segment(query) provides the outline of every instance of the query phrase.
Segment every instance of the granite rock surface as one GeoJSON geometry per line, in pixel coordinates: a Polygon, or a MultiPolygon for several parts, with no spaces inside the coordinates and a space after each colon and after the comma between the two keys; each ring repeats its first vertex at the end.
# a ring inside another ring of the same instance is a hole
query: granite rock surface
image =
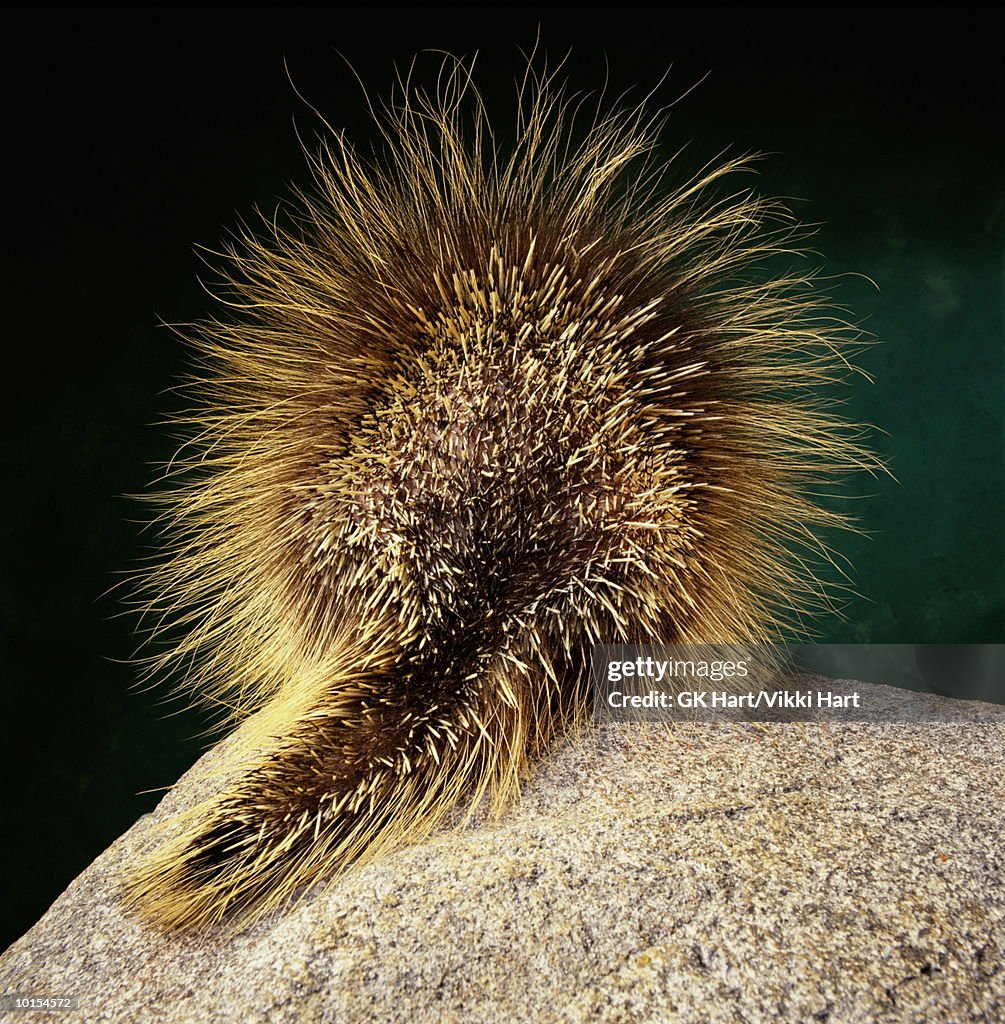
{"type": "MultiPolygon", "coordinates": [[[[308,893],[295,906],[243,930],[164,936],[124,910],[119,898],[125,866],[154,840],[156,823],[211,793],[215,752],[208,753],[168,796],[75,880],[37,925],[0,957],[0,993],[76,996],[79,1009],[45,1019],[94,1022],[464,1022],[945,1022],[1005,1021],[1005,708],[859,685],[875,699],[915,706],[922,716],[955,720],[889,724],[745,723],[684,726],[592,726],[560,746],[531,772],[521,801],[503,817],[440,833],[308,893]]],[[[2,1011],[2,1021],[42,1020],[41,1013],[2,1011]]]]}

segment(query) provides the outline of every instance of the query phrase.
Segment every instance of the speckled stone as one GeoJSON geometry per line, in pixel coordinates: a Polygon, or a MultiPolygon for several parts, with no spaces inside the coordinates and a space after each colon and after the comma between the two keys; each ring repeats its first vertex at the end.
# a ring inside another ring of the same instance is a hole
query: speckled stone
{"type": "MultiPolygon", "coordinates": [[[[922,1022],[1005,1021],[1005,707],[954,702],[952,724],[724,724],[687,727],[593,726],[535,768],[520,804],[501,819],[442,833],[308,894],[293,908],[241,932],[163,937],[123,911],[118,899],[125,864],[156,839],[155,824],[219,786],[210,752],[149,816],[134,826],[70,885],[41,921],[0,958],[0,992],[77,995],[80,1010],[48,1018],[92,1022],[464,1022],[922,1022]]],[[[914,704],[924,717],[938,717],[938,699],[858,684],[876,698],[914,704]]],[[[2,1014],[3,1021],[42,1019],[39,1013],[2,1014]]]]}

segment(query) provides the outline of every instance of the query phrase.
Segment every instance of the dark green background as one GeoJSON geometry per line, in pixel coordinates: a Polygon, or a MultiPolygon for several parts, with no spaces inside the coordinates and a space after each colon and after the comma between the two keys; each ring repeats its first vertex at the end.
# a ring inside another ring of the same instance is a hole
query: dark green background
{"type": "Polygon", "coordinates": [[[186,323],[211,311],[192,243],[213,247],[255,202],[267,207],[305,174],[292,119],[310,136],[316,125],[287,82],[284,58],[301,93],[364,145],[372,135],[360,90],[339,49],[377,95],[420,48],[480,54],[476,79],[498,121],[511,116],[514,78],[539,29],[548,55],[563,57],[572,86],[642,96],[671,68],[657,96],[669,101],[712,72],[671,114],[667,150],[691,140],[681,165],[693,169],[724,149],[769,151],[759,183],[767,193],[803,197],[795,206],[803,219],[823,222],[817,241],[828,274],[851,275],[838,281],[837,298],[883,342],[860,359],[877,384],[858,389],[849,412],[886,430],[876,441],[898,478],[858,482],[860,515],[872,538],[841,537],[840,548],[855,563],[857,592],[843,618],[818,622],[823,640],[846,643],[985,643],[1005,640],[1002,573],[1003,467],[1002,196],[1002,61],[992,14],[985,8],[858,7],[639,9],[617,5],[604,16],[583,8],[301,8],[23,9],[5,39],[4,380],[2,579],[4,749],[1,947],[26,929],[80,870],[158,798],[137,792],[170,784],[201,750],[199,716],[159,702],[161,694],[133,691],[131,624],[106,590],[137,563],[151,541],[135,524],[143,510],[122,495],[142,491],[173,447],[165,429],[151,425],[178,405],[168,389],[185,370],[183,348],[157,320],[186,323]]]}

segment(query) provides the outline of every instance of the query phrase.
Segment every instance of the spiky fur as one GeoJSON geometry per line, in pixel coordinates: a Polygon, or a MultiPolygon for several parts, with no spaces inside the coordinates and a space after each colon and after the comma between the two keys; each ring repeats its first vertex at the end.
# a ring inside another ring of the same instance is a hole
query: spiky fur
{"type": "Polygon", "coordinates": [[[202,326],[195,340],[203,361],[193,435],[167,475],[182,480],[166,495],[170,556],[150,574],[149,613],[188,629],[157,666],[182,664],[189,684],[240,719],[261,708],[227,762],[235,777],[229,789],[193,811],[179,835],[142,860],[131,878],[131,898],[167,927],[201,925],[277,907],[303,885],[430,829],[462,799],[503,805],[515,795],[524,765],[581,712],[592,642],[764,641],[822,596],[808,553],[827,555],[818,532],[846,522],[814,496],[839,473],[875,464],[821,394],[846,374],[857,333],[831,316],[806,273],[764,277],[762,261],[798,250],[799,230],[782,204],[723,187],[747,166],[730,159],[677,186],[654,154],[659,125],[642,110],[597,115],[582,132],[573,105],[547,76],[528,75],[521,90],[515,149],[503,160],[465,66],[448,62],[432,98],[406,85],[379,117],[387,144],[383,167],[365,162],[337,135],[312,160],[316,186],[287,227],[263,218],[263,234],[245,230],[229,250],[228,317],[202,326]]]}

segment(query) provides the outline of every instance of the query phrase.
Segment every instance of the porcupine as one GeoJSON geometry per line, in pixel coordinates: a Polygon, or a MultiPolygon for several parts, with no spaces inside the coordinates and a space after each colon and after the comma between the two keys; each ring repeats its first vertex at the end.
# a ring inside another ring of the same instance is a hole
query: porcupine
{"type": "Polygon", "coordinates": [[[193,337],[203,368],[191,437],[167,475],[185,471],[165,496],[169,556],[149,574],[147,611],[188,627],[156,666],[186,665],[188,684],[241,719],[258,710],[229,759],[231,785],[188,814],[178,834],[139,861],[129,880],[129,898],[164,927],[198,926],[275,909],[306,884],[430,830],[463,801],[501,808],[516,794],[524,767],[579,717],[587,703],[588,651],[593,642],[766,642],[827,594],[806,551],[827,555],[821,532],[849,521],[816,497],[838,475],[874,464],[855,425],[843,422],[823,395],[848,373],[859,333],[832,315],[810,272],[765,273],[763,261],[798,250],[803,231],[783,204],[728,185],[751,161],[728,158],[679,183],[657,156],[663,117],[638,109],[598,110],[584,131],[579,107],[549,76],[529,70],[519,91],[516,143],[503,158],[465,64],[449,61],[433,95],[406,84],[376,116],[386,144],[382,162],[362,159],[340,135],[328,135],[310,159],[315,187],[298,193],[291,222],[241,230],[227,250],[226,316],[201,325],[193,337]]]}

